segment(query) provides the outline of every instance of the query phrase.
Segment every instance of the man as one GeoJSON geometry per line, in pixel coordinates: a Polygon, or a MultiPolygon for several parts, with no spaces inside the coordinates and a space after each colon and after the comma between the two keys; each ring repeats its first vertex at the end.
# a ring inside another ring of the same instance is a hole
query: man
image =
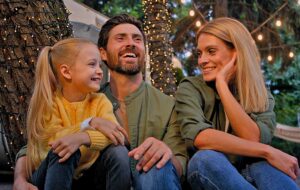
{"type": "MultiPolygon", "coordinates": [[[[142,29],[141,23],[136,19],[125,14],[121,14],[108,20],[103,26],[99,35],[98,45],[101,57],[108,67],[110,72],[110,82],[105,85],[102,90],[112,102],[115,113],[120,123],[128,134],[128,140],[130,148],[128,156],[132,158],[130,162],[133,182],[132,186],[136,189],[180,189],[180,177],[185,171],[186,159],[187,157],[184,142],[181,137],[179,127],[176,122],[176,112],[173,110],[175,101],[143,81],[142,71],[145,61],[145,35],[142,29]]],[[[16,164],[14,189],[17,190],[21,184],[29,186],[25,177],[23,164],[26,157],[20,157],[16,164]]],[[[112,130],[112,140],[118,141],[118,136],[116,131],[124,132],[116,126],[108,125],[112,130]]]]}
{"type": "Polygon", "coordinates": [[[132,167],[134,186],[137,188],[142,187],[142,189],[176,189],[175,184],[172,184],[171,180],[176,180],[175,173],[171,170],[174,165],[178,175],[181,175],[185,166],[186,156],[184,143],[181,139],[179,128],[176,122],[176,115],[173,111],[174,103],[173,99],[163,94],[156,89],[144,82],[141,70],[144,68],[145,56],[145,37],[140,22],[129,16],[124,14],[115,17],[106,22],[100,31],[98,43],[101,58],[106,64],[110,71],[110,83],[105,86],[102,90],[112,102],[117,116],[121,124],[129,134],[129,138],[131,150],[128,155],[138,162],[131,162],[131,166],[136,168],[136,172],[132,167]],[[164,176],[168,176],[166,180],[164,176]],[[162,174],[166,172],[167,175],[162,174]]]}

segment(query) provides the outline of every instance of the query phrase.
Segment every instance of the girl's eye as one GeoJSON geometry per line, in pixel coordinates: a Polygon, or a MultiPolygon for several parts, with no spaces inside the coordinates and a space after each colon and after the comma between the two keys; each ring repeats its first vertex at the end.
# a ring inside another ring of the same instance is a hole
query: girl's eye
{"type": "Polygon", "coordinates": [[[87,65],[94,66],[97,64],[95,62],[91,62],[87,65]]]}

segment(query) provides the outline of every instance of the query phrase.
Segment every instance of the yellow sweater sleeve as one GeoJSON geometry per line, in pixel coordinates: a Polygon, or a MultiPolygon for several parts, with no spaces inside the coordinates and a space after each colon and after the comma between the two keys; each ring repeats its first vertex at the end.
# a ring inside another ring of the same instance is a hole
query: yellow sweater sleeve
{"type": "MultiPolygon", "coordinates": [[[[113,108],[111,103],[104,94],[100,93],[102,94],[97,94],[97,103],[93,105],[96,105],[93,109],[95,108],[97,110],[96,113],[96,117],[99,117],[110,121],[116,123],[118,123],[116,118],[115,117],[113,112],[113,108]]],[[[98,149],[102,150],[104,148],[108,145],[112,143],[104,134],[96,130],[87,130],[86,132],[88,133],[91,140],[91,144],[90,147],[92,149],[98,149]]]]}

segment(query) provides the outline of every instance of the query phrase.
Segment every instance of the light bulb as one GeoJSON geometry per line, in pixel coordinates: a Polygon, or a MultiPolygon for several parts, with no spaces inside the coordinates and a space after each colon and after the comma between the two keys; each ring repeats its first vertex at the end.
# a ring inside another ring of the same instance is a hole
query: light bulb
{"type": "Polygon", "coordinates": [[[281,27],[282,25],[282,24],[281,20],[277,19],[279,20],[276,20],[275,24],[277,27],[281,27]]]}
{"type": "Polygon", "coordinates": [[[257,38],[260,42],[261,41],[263,40],[263,35],[262,34],[258,34],[257,38]]]}
{"type": "Polygon", "coordinates": [[[268,55],[267,59],[270,63],[273,59],[272,55],[268,55]]]}
{"type": "Polygon", "coordinates": [[[190,9],[189,14],[192,18],[195,14],[195,11],[194,10],[191,10],[190,9]]]}
{"type": "Polygon", "coordinates": [[[294,57],[294,53],[292,52],[293,51],[289,52],[289,57],[292,58],[294,57]]]}
{"type": "Polygon", "coordinates": [[[201,22],[199,21],[200,20],[196,21],[196,26],[199,27],[201,26],[201,22]]]}

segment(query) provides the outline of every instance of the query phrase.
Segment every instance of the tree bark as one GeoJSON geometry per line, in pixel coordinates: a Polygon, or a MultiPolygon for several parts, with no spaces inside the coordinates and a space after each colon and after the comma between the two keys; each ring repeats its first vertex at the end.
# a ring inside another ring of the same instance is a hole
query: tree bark
{"type": "Polygon", "coordinates": [[[157,1],[149,0],[143,0],[143,6],[145,17],[144,26],[147,37],[149,54],[150,58],[150,63],[151,81],[154,87],[158,89],[168,95],[174,95],[176,88],[176,81],[171,64],[172,62],[173,49],[172,49],[169,37],[170,37],[171,27],[170,14],[168,9],[166,0],[155,0],[157,1]]]}
{"type": "Polygon", "coordinates": [[[40,50],[47,45],[52,45],[59,40],[68,37],[72,35],[72,29],[68,19],[68,12],[65,7],[62,0],[51,0],[47,1],[41,0],[30,1],[26,0],[11,1],[7,0],[0,0],[0,90],[0,120],[1,138],[5,147],[5,151],[8,160],[7,164],[12,170],[14,165],[15,156],[17,152],[26,142],[26,118],[28,105],[33,87],[34,77],[35,63],[40,50]]]}

